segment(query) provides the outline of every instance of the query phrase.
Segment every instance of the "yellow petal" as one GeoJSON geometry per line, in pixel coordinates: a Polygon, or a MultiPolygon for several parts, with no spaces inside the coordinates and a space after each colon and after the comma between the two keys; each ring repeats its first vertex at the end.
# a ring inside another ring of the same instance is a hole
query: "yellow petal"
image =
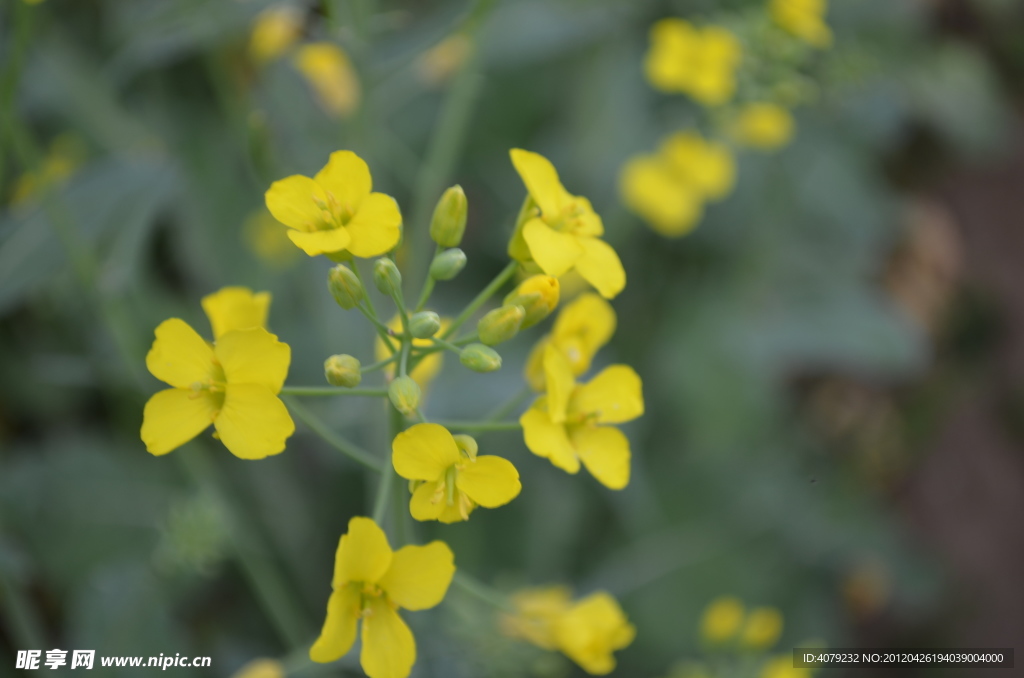
{"type": "Polygon", "coordinates": [[[392,444],[393,455],[392,460],[396,472],[404,478],[412,480],[426,480],[435,481],[441,479],[449,467],[455,464],[460,458],[457,446],[450,432],[441,425],[424,423],[415,425],[397,435],[392,444]]]}
{"type": "Polygon", "coordinates": [[[349,522],[347,533],[340,538],[336,554],[335,568],[332,586],[337,589],[349,582],[376,583],[385,574],[391,563],[393,554],[384,532],[372,519],[364,517],[354,517],[349,522]]]}
{"type": "Polygon", "coordinates": [[[584,254],[584,249],[580,243],[581,239],[571,234],[558,232],[539,219],[532,219],[523,226],[523,237],[529,247],[532,258],[546,274],[554,276],[561,276],[571,269],[584,254]]]}
{"type": "MultiPolygon", "coordinates": [[[[442,501],[442,509],[440,514],[437,519],[440,523],[449,524],[460,522],[466,520],[460,507],[459,503],[462,497],[460,492],[456,490],[453,504],[448,504],[442,501]]],[[[470,515],[475,508],[475,504],[470,503],[466,508],[465,512],[465,516],[470,515]]]]}
{"type": "Polygon", "coordinates": [[[446,506],[444,493],[437,493],[439,482],[425,482],[415,489],[410,500],[410,513],[415,520],[421,521],[438,520],[446,506]]]}
{"type": "Polygon", "coordinates": [[[262,328],[231,331],[219,338],[214,348],[215,356],[223,368],[228,384],[259,384],[267,387],[275,394],[280,391],[287,376],[291,356],[290,347],[262,328]]]}
{"type": "Polygon", "coordinates": [[[568,359],[574,375],[580,375],[588,371],[594,355],[610,340],[616,329],[617,319],[614,309],[607,301],[597,294],[589,292],[581,295],[560,312],[553,327],[552,342],[568,359]]]}
{"type": "Polygon", "coordinates": [[[173,318],[164,321],[155,329],[155,340],[146,358],[147,369],[157,378],[177,388],[190,388],[195,382],[204,382],[212,378],[214,370],[214,354],[209,344],[181,319],[173,318]]]}
{"type": "Polygon", "coordinates": [[[287,235],[292,242],[310,256],[317,256],[321,254],[342,251],[348,247],[351,241],[351,236],[346,228],[333,228],[335,229],[307,232],[303,232],[295,230],[288,231],[287,235]]]}
{"type": "Polygon", "coordinates": [[[202,298],[202,306],[210,321],[215,339],[232,330],[265,327],[271,298],[270,292],[253,293],[250,289],[243,287],[227,287],[202,298]]]}
{"type": "Polygon", "coordinates": [[[380,193],[372,193],[363,202],[358,211],[346,227],[351,237],[351,241],[346,248],[357,257],[369,258],[381,255],[391,250],[397,245],[401,235],[402,217],[396,201],[390,196],[380,193]]]}
{"type": "Polygon", "coordinates": [[[329,114],[336,117],[350,115],[357,109],[361,96],[361,90],[358,77],[346,53],[333,43],[325,42],[304,44],[296,53],[293,59],[294,65],[314,91],[319,104],[329,114]]]}
{"type": "Polygon", "coordinates": [[[354,151],[340,150],[332,153],[326,166],[315,175],[314,180],[325,192],[329,193],[342,208],[346,208],[351,212],[358,211],[363,201],[370,195],[372,188],[372,178],[367,164],[354,151]]]}
{"type": "Polygon", "coordinates": [[[550,335],[546,335],[540,339],[531,351],[527,359],[524,371],[524,375],[525,379],[531,388],[536,391],[543,391],[545,387],[544,365],[543,360],[546,346],[550,343],[550,335]]]}
{"type": "Polygon", "coordinates": [[[511,149],[510,154],[513,164],[534,201],[540,208],[543,215],[548,216],[555,216],[560,213],[565,202],[570,197],[562,185],[555,168],[547,159],[539,154],[521,149],[511,149]]]}
{"type": "Polygon", "coordinates": [[[284,451],[287,438],[295,432],[294,424],[285,405],[267,386],[260,384],[227,384],[223,407],[214,422],[220,439],[232,454],[242,459],[261,459],[284,451]]]}
{"type": "Polygon", "coordinates": [[[571,474],[577,473],[579,469],[579,461],[571,444],[564,425],[553,423],[544,406],[542,398],[523,414],[519,420],[524,432],[524,441],[529,450],[537,455],[548,459],[557,467],[571,474]]]}
{"type": "Polygon", "coordinates": [[[153,395],[145,405],[141,430],[141,438],[152,455],[163,455],[186,443],[211,425],[217,409],[217,403],[213,395],[206,391],[193,392],[192,390],[172,388],[161,391],[153,395]]]}
{"type": "Polygon", "coordinates": [[[662,158],[651,156],[641,156],[630,160],[623,168],[620,178],[620,192],[627,207],[648,222],[655,231],[667,237],[679,237],[691,232],[701,218],[703,211],[703,203],[696,187],[685,181],[673,171],[662,158]]]}
{"type": "Polygon", "coordinates": [[[628,621],[615,599],[605,592],[599,592],[582,599],[559,618],[556,631],[560,649],[587,672],[594,675],[605,675],[614,670],[616,663],[612,652],[628,646],[635,637],[635,629],[628,621]]]}
{"type": "Polygon", "coordinates": [[[590,473],[600,482],[607,487],[614,490],[622,489],[628,484],[630,477],[630,462],[631,456],[628,439],[615,427],[594,427],[584,426],[572,429],[570,433],[571,442],[580,460],[590,473]]]}
{"type": "Polygon", "coordinates": [[[604,369],[588,383],[578,386],[573,393],[568,410],[572,414],[596,415],[597,423],[623,423],[634,419],[642,415],[644,411],[641,379],[633,369],[625,365],[613,365],[604,369]]]}
{"type": "Polygon", "coordinates": [[[440,541],[435,541],[423,546],[408,545],[395,552],[390,568],[379,582],[380,587],[385,591],[389,599],[400,607],[411,610],[429,609],[439,604],[445,596],[455,571],[454,556],[448,545],[440,541]]]}
{"type": "Polygon", "coordinates": [[[575,387],[575,381],[571,366],[565,356],[554,346],[549,344],[545,349],[543,360],[544,362],[545,384],[547,395],[547,404],[549,416],[554,423],[560,424],[566,420],[568,405],[575,387]]]}
{"type": "Polygon", "coordinates": [[[626,285],[626,276],[620,260],[614,249],[603,241],[596,238],[579,238],[578,241],[584,252],[575,263],[575,267],[582,277],[595,287],[600,294],[607,299],[614,298],[626,285]]]}
{"type": "Polygon", "coordinates": [[[338,659],[347,653],[355,641],[361,601],[360,590],[356,585],[341,586],[333,591],[328,601],[326,618],[320,635],[310,649],[309,654],[311,660],[320,663],[328,663],[338,659]]]}
{"type": "Polygon", "coordinates": [[[265,193],[265,200],[267,208],[278,221],[294,229],[301,231],[313,231],[322,220],[322,211],[316,201],[325,202],[326,198],[324,191],[313,179],[300,175],[293,175],[274,182],[265,193]]]}
{"type": "Polygon", "coordinates": [[[262,658],[248,662],[230,677],[233,678],[288,678],[284,665],[276,659],[262,658]]]}
{"type": "Polygon", "coordinates": [[[485,455],[476,457],[475,462],[470,462],[460,469],[456,478],[456,486],[478,505],[488,508],[494,508],[509,503],[521,492],[521,484],[518,472],[512,463],[506,459],[491,455],[485,455]]]}
{"type": "Polygon", "coordinates": [[[370,598],[363,620],[361,662],[362,668],[370,678],[407,678],[416,659],[416,648],[412,633],[393,607],[383,598],[370,598]]]}

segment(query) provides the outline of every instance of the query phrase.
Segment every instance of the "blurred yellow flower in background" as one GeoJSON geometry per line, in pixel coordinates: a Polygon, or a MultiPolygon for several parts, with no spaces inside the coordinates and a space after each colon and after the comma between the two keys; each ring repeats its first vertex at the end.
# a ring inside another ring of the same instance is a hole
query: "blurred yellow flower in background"
{"type": "Polygon", "coordinates": [[[702,215],[705,201],[720,200],[733,190],[736,172],[734,156],[726,146],[717,142],[706,140],[694,131],[676,132],[664,140],[655,154],[635,156],[625,164],[620,175],[620,191],[625,205],[648,222],[657,232],[668,237],[678,237],[689,233],[698,223],[702,215]]]}
{"type": "Polygon", "coordinates": [[[278,660],[266,658],[261,658],[249,662],[232,675],[232,678],[286,678],[286,672],[283,664],[278,660]]]}
{"type": "Polygon", "coordinates": [[[615,332],[617,317],[611,305],[597,294],[588,291],[562,309],[556,318],[551,333],[541,338],[532,350],[526,364],[525,373],[526,380],[535,391],[543,391],[545,387],[544,354],[546,346],[554,346],[568,360],[573,376],[579,376],[587,372],[597,351],[607,343],[615,332]]]}
{"type": "Polygon", "coordinates": [[[300,37],[303,20],[301,12],[295,7],[288,5],[268,7],[258,15],[254,23],[248,46],[249,55],[254,61],[261,64],[274,60],[288,51],[300,37]]]}
{"type": "Polygon", "coordinates": [[[361,99],[361,88],[357,74],[347,54],[339,47],[333,43],[322,42],[306,44],[299,48],[293,58],[294,65],[313,90],[322,108],[332,117],[347,117],[353,114],[358,107],[361,99]]]}
{"type": "Polygon", "coordinates": [[[457,33],[447,37],[436,45],[419,56],[416,61],[416,70],[422,81],[432,86],[440,85],[448,81],[462,66],[472,53],[473,47],[472,40],[466,35],[462,33],[457,33]]]}
{"type": "Polygon", "coordinates": [[[10,200],[12,206],[23,205],[33,201],[47,191],[63,184],[70,178],[82,162],[85,152],[82,141],[71,134],[61,134],[52,141],[38,168],[20,175],[14,183],[10,200]]]}
{"type": "Polygon", "coordinates": [[[813,669],[807,668],[797,668],[793,666],[793,659],[792,654],[780,654],[767,661],[762,667],[759,673],[759,678],[808,678],[814,674],[813,669]]]}
{"type": "Polygon", "coordinates": [[[382,193],[372,192],[372,180],[368,165],[352,151],[342,150],[331,154],[328,164],[312,178],[300,175],[293,175],[274,182],[265,194],[267,208],[276,219],[290,228],[286,235],[309,256],[345,252],[364,258],[378,256],[392,250],[400,240],[402,218],[397,204],[393,198],[382,193]]]}
{"type": "Polygon", "coordinates": [[[469,515],[476,507],[495,508],[509,503],[521,492],[521,485],[518,472],[509,460],[493,455],[477,456],[477,443],[469,436],[454,436],[445,428],[439,424],[420,423],[395,436],[392,446],[392,463],[398,475],[411,481],[412,495],[410,502],[410,514],[418,521],[435,520],[446,523],[468,520],[469,515]]]}
{"type": "Polygon", "coordinates": [[[230,331],[260,327],[265,327],[272,297],[269,292],[253,293],[249,288],[234,286],[223,288],[217,292],[203,297],[200,303],[210,322],[215,340],[230,331]]]}
{"type": "Polygon", "coordinates": [[[735,637],[740,630],[744,620],[745,611],[742,602],[734,597],[720,597],[711,602],[704,611],[701,620],[701,635],[704,640],[711,643],[722,643],[735,637]]]}
{"type": "Polygon", "coordinates": [[[748,104],[741,109],[729,125],[730,136],[739,144],[759,150],[768,151],[777,150],[790,142],[794,134],[795,124],[792,116],[788,110],[776,104],[759,102],[748,104]]]}
{"type": "Polygon", "coordinates": [[[618,603],[610,594],[602,591],[590,595],[574,603],[566,587],[546,587],[522,590],[511,597],[515,613],[503,616],[501,623],[502,631],[512,637],[520,638],[546,650],[559,650],[592,675],[605,675],[614,670],[616,664],[613,652],[628,646],[635,637],[635,629],[629,622],[618,603]]]}
{"type": "Polygon", "coordinates": [[[740,644],[747,648],[757,650],[765,649],[773,646],[778,640],[783,630],[784,620],[778,609],[771,607],[759,607],[751,610],[747,616],[740,635],[740,644]]]}
{"type": "Polygon", "coordinates": [[[811,45],[820,48],[828,48],[832,43],[833,38],[832,32],[825,21],[825,16],[827,12],[827,0],[771,0],[770,12],[773,19],[780,27],[811,45]]]}
{"type": "Polygon", "coordinates": [[[298,252],[294,245],[287,236],[287,231],[281,228],[281,224],[267,211],[261,208],[249,216],[244,223],[242,234],[244,242],[253,253],[270,267],[278,269],[285,268],[297,260],[298,252]]]}
{"type": "Polygon", "coordinates": [[[706,106],[716,106],[726,103],[733,97],[736,87],[736,71],[742,59],[742,47],[736,36],[726,29],[716,26],[698,28],[683,19],[667,18],[654,23],[650,31],[650,47],[645,59],[644,68],[648,80],[655,88],[667,92],[685,93],[706,106]]]}
{"type": "Polygon", "coordinates": [[[526,445],[534,454],[548,459],[556,466],[571,474],[577,473],[581,463],[600,482],[610,489],[622,489],[629,483],[631,454],[628,440],[617,427],[600,425],[625,423],[642,415],[644,410],[641,380],[633,369],[624,365],[608,366],[586,384],[577,385],[569,361],[559,350],[550,345],[545,348],[543,361],[546,378],[546,395],[539,397],[520,418],[526,445]]]}
{"type": "Polygon", "coordinates": [[[340,538],[336,556],[331,595],[327,607],[327,615],[320,635],[309,651],[310,659],[320,664],[335,661],[347,653],[355,641],[360,620],[362,624],[361,666],[370,678],[406,678],[416,660],[415,638],[396,610],[402,608],[415,611],[432,608],[443,600],[455,572],[454,557],[450,548],[443,542],[435,541],[423,546],[407,545],[393,552],[382,529],[370,518],[356,517],[349,521],[348,532],[340,538]]]}
{"type": "Polygon", "coordinates": [[[510,153],[514,166],[522,179],[535,206],[522,216],[509,246],[509,255],[520,261],[534,261],[545,274],[558,277],[574,269],[578,272],[606,298],[613,298],[624,288],[626,281],[625,272],[617,254],[612,247],[599,239],[604,231],[601,219],[594,211],[588,199],[570,194],[563,186],[553,165],[541,155],[520,149],[512,149],[510,153]]]}

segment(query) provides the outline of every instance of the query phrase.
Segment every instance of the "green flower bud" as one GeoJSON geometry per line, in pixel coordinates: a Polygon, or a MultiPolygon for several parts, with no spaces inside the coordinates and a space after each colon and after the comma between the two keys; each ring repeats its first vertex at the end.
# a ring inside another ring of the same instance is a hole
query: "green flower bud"
{"type": "Polygon", "coordinates": [[[354,308],[365,295],[364,288],[353,271],[343,264],[339,264],[330,270],[328,278],[328,288],[338,305],[347,310],[354,308]]]}
{"type": "Polygon", "coordinates": [[[467,217],[468,203],[464,192],[460,185],[455,185],[446,190],[436,205],[430,226],[430,236],[435,242],[443,247],[457,247],[461,242],[465,229],[467,217]]]}
{"type": "Polygon", "coordinates": [[[440,319],[437,313],[430,311],[424,311],[414,314],[410,319],[410,331],[413,337],[420,339],[424,339],[434,336],[441,327],[440,319]]]}
{"type": "Polygon", "coordinates": [[[406,416],[411,415],[418,409],[421,397],[421,390],[418,384],[411,378],[407,376],[403,376],[395,379],[388,388],[388,395],[390,400],[397,410],[406,416]]]}
{"type": "Polygon", "coordinates": [[[348,354],[331,355],[324,363],[325,377],[330,385],[350,388],[358,386],[361,381],[361,364],[359,360],[348,354]]]}
{"type": "Polygon", "coordinates": [[[400,292],[402,280],[401,274],[393,260],[387,257],[383,257],[376,260],[374,264],[373,277],[375,285],[380,292],[390,297],[395,294],[400,292]]]}
{"type": "Polygon", "coordinates": [[[526,315],[523,307],[518,305],[505,305],[486,314],[479,322],[477,326],[478,335],[482,343],[493,346],[513,338],[518,332],[526,315]]]}
{"type": "Polygon", "coordinates": [[[526,313],[520,330],[525,329],[538,323],[547,317],[558,305],[560,293],[560,286],[557,278],[545,275],[535,275],[523,281],[504,299],[504,304],[522,306],[526,313]]]}
{"type": "Polygon", "coordinates": [[[489,347],[479,343],[475,343],[469,345],[462,350],[460,354],[460,362],[468,368],[480,373],[492,372],[500,369],[502,362],[501,356],[496,351],[489,347]]]}
{"type": "Polygon", "coordinates": [[[478,445],[476,440],[470,436],[465,434],[453,435],[453,437],[459,450],[471,459],[476,459],[478,451],[478,445]]]}
{"type": "Polygon", "coordinates": [[[466,264],[466,256],[462,250],[457,248],[453,248],[440,253],[433,260],[430,267],[430,274],[433,279],[444,281],[451,280],[459,274],[466,264]]]}

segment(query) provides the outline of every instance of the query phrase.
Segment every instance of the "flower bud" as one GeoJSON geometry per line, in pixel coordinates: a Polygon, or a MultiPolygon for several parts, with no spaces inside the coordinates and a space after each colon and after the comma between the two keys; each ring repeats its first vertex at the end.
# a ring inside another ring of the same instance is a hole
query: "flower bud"
{"type": "Polygon", "coordinates": [[[425,339],[434,336],[441,327],[440,319],[437,313],[430,311],[424,311],[414,314],[410,319],[409,330],[413,337],[419,339],[425,339]]]}
{"type": "Polygon", "coordinates": [[[330,270],[328,278],[328,288],[338,305],[347,310],[354,308],[363,298],[365,293],[362,285],[353,271],[343,264],[339,264],[330,270]]]}
{"type": "Polygon", "coordinates": [[[349,354],[338,354],[329,357],[324,364],[325,377],[330,385],[350,388],[358,386],[361,381],[361,364],[359,360],[349,354]]]}
{"type": "Polygon", "coordinates": [[[525,312],[523,307],[518,305],[505,305],[486,314],[479,322],[477,326],[478,335],[482,343],[493,346],[513,338],[518,332],[525,318],[525,312]]]}
{"type": "Polygon", "coordinates": [[[462,350],[460,354],[460,362],[468,368],[480,373],[492,372],[500,369],[502,362],[501,356],[496,351],[489,347],[479,343],[475,343],[469,345],[462,350]]]}
{"type": "Polygon", "coordinates": [[[521,305],[525,311],[525,316],[520,329],[525,329],[538,323],[547,317],[558,305],[560,294],[560,286],[557,278],[545,275],[535,275],[525,280],[503,300],[505,305],[521,305]]]}
{"type": "Polygon", "coordinates": [[[475,439],[468,435],[464,434],[458,434],[453,436],[454,439],[459,450],[469,458],[475,460],[478,452],[478,445],[475,439]]]}
{"type": "Polygon", "coordinates": [[[444,281],[451,280],[459,274],[466,264],[466,256],[462,250],[457,248],[453,248],[440,253],[433,259],[430,268],[430,274],[433,279],[444,281]]]}
{"type": "Polygon", "coordinates": [[[389,399],[396,409],[406,416],[412,415],[418,409],[421,396],[421,390],[418,384],[410,377],[406,376],[402,376],[395,379],[389,387],[388,392],[389,399]]]}
{"type": "Polygon", "coordinates": [[[387,257],[383,257],[376,260],[374,264],[373,277],[375,285],[380,292],[390,297],[400,292],[402,280],[401,274],[393,260],[387,257]]]}
{"type": "Polygon", "coordinates": [[[457,247],[462,240],[466,225],[468,205],[467,199],[461,186],[455,185],[446,190],[436,205],[430,226],[430,236],[435,242],[443,247],[457,247]]]}

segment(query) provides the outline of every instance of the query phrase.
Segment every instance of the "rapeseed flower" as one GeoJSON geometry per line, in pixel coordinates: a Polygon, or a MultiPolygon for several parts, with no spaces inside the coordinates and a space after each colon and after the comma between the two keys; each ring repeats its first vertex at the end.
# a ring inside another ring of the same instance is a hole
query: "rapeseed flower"
{"type": "Polygon", "coordinates": [[[616,663],[613,652],[628,646],[635,637],[635,628],[631,625],[615,599],[607,592],[596,592],[576,602],[572,601],[568,590],[564,586],[523,590],[512,597],[515,613],[502,618],[502,627],[506,634],[523,639],[544,649],[561,651],[588,673],[594,675],[605,675],[614,670],[616,663]]]}
{"type": "Polygon", "coordinates": [[[249,662],[232,675],[232,678],[286,678],[287,673],[283,664],[276,659],[262,658],[249,662]]]}
{"type": "MultiPolygon", "coordinates": [[[[172,387],[154,394],[145,406],[141,434],[149,452],[155,455],[166,454],[189,441],[213,423],[216,435],[235,456],[247,459],[258,459],[284,451],[286,439],[294,433],[294,424],[283,402],[277,397],[286,377],[290,361],[290,347],[262,328],[232,329],[217,337],[214,344],[208,343],[183,320],[172,318],[161,323],[155,331],[156,339],[146,358],[147,367],[152,374],[172,387]]],[[[228,322],[236,316],[226,313],[221,322],[228,322]]]]}
{"type": "Polygon", "coordinates": [[[286,229],[282,229],[280,224],[265,208],[261,208],[246,219],[243,226],[242,236],[245,243],[256,256],[272,268],[279,269],[286,268],[294,262],[299,253],[287,235],[286,229]]]}
{"type": "Polygon", "coordinates": [[[290,228],[287,236],[308,255],[348,253],[357,257],[367,258],[381,255],[393,249],[400,239],[402,218],[397,204],[393,198],[382,193],[372,192],[372,180],[367,164],[352,151],[341,150],[331,154],[328,164],[312,178],[296,174],[274,182],[265,194],[266,206],[275,218],[290,228]]]}
{"type": "Polygon", "coordinates": [[[320,635],[308,653],[315,663],[333,662],[346,654],[355,642],[360,619],[362,623],[361,666],[370,678],[404,678],[409,675],[417,657],[413,634],[397,612],[401,608],[415,611],[433,608],[444,598],[455,571],[452,550],[443,542],[435,541],[423,546],[407,545],[393,552],[382,529],[370,518],[356,517],[350,520],[347,533],[340,538],[336,556],[331,595],[328,602],[326,619],[320,635]]]}
{"type": "Polygon", "coordinates": [[[616,328],[617,318],[613,307],[598,295],[593,293],[584,293],[561,310],[556,318],[551,333],[541,338],[532,350],[527,360],[524,377],[534,390],[543,391],[545,386],[544,355],[546,346],[554,346],[568,360],[573,376],[580,376],[589,370],[592,360],[600,348],[609,341],[616,328]]]}
{"type": "Polygon", "coordinates": [[[303,18],[297,8],[285,5],[268,7],[258,15],[252,29],[248,47],[249,54],[254,61],[262,64],[273,60],[286,53],[299,38],[301,33],[303,18]]]}
{"type": "Polygon", "coordinates": [[[478,506],[494,508],[507,504],[519,494],[521,487],[518,471],[507,459],[490,455],[478,456],[476,440],[468,436],[454,436],[445,428],[439,424],[420,423],[395,436],[393,443],[393,465],[399,476],[411,481],[412,495],[410,502],[410,514],[418,521],[434,520],[449,523],[467,520],[471,512],[478,506]]]}
{"type": "Polygon", "coordinates": [[[733,597],[721,597],[712,601],[705,609],[701,619],[701,635],[704,640],[711,643],[722,643],[735,637],[740,631],[744,620],[745,610],[741,601],[733,597]]]}
{"type": "Polygon", "coordinates": [[[736,71],[742,58],[742,48],[738,39],[728,30],[715,26],[698,28],[683,19],[668,18],[655,22],[650,31],[650,48],[645,59],[645,72],[650,83],[661,91],[685,93],[706,106],[716,106],[726,103],[733,97],[736,87],[736,71]]]}
{"type": "Polygon", "coordinates": [[[576,270],[606,298],[613,298],[624,288],[626,280],[624,269],[614,249],[599,238],[603,233],[603,223],[586,198],[570,194],[563,186],[553,165],[541,155],[520,149],[512,149],[510,153],[514,165],[529,193],[530,203],[520,216],[516,231],[509,246],[509,255],[521,262],[534,261],[543,272],[551,276],[559,277],[571,270],[576,270]]]}
{"type": "Polygon", "coordinates": [[[236,330],[265,327],[272,295],[268,292],[253,293],[248,287],[224,287],[218,292],[202,297],[201,304],[210,322],[215,340],[231,331],[236,330]]]}
{"type": "Polygon", "coordinates": [[[784,621],[781,613],[774,607],[759,607],[751,610],[747,615],[740,634],[740,644],[747,648],[758,650],[772,647],[778,640],[782,632],[784,621]]]}
{"type": "Polygon", "coordinates": [[[361,89],[357,74],[347,54],[339,47],[333,43],[321,42],[307,44],[298,49],[293,58],[294,65],[313,90],[322,108],[330,115],[336,117],[347,117],[353,114],[359,105],[361,97],[361,89]]]}
{"type": "Polygon", "coordinates": [[[601,425],[627,422],[642,415],[644,409],[641,380],[633,369],[624,365],[613,365],[606,368],[586,384],[576,384],[569,361],[556,347],[548,345],[545,349],[543,361],[546,378],[546,395],[539,397],[520,418],[526,445],[534,454],[549,459],[555,466],[573,474],[578,472],[581,462],[596,479],[611,489],[621,489],[627,485],[630,477],[630,450],[628,440],[617,427],[601,425]]]}
{"type": "Polygon", "coordinates": [[[830,46],[833,39],[832,32],[825,21],[825,15],[827,11],[827,0],[771,0],[770,12],[775,23],[788,32],[815,47],[826,48],[830,46]]]}
{"type": "Polygon", "coordinates": [[[437,86],[446,82],[458,71],[473,52],[473,42],[465,33],[456,33],[447,37],[418,57],[415,64],[417,72],[421,80],[432,86],[437,86]]]}
{"type": "Polygon", "coordinates": [[[772,103],[757,102],[749,104],[742,108],[730,125],[730,134],[738,144],[764,151],[776,150],[788,144],[793,137],[795,125],[792,115],[784,108],[772,103]]]}

